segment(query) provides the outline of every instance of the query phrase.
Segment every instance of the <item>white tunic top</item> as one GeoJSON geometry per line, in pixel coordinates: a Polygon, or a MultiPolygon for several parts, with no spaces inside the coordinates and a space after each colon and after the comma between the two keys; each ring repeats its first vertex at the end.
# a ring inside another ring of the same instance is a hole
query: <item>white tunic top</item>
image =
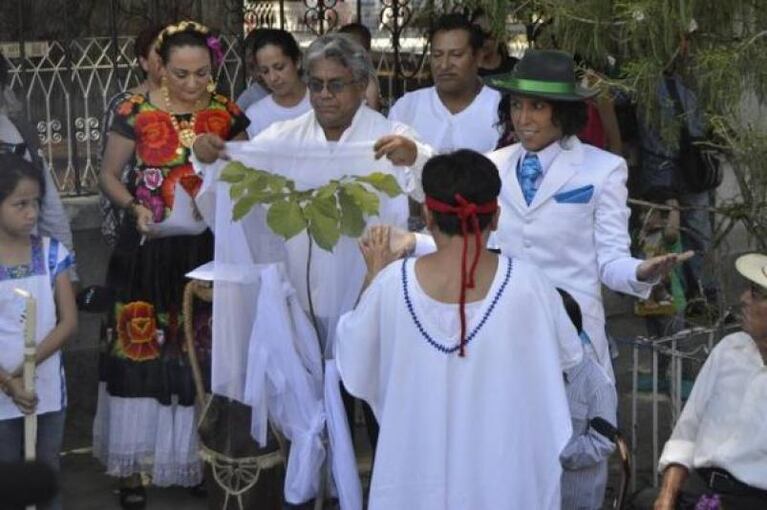
{"type": "MultiPolygon", "coordinates": [[[[344,384],[351,393],[369,402],[381,426],[370,490],[369,509],[449,510],[515,508],[556,509],[560,508],[560,454],[572,432],[559,358],[570,357],[566,365],[581,357],[581,352],[560,352],[559,337],[577,335],[554,288],[533,267],[521,261],[502,258],[486,299],[467,307],[469,340],[464,358],[458,357],[459,327],[447,332],[431,311],[436,302],[427,298],[416,280],[413,259],[395,262],[382,271],[363,295],[356,309],[342,316],[338,328],[337,363],[344,384]]],[[[458,317],[458,304],[446,305],[458,317]]]]}
{"type": "Polygon", "coordinates": [[[663,471],[671,463],[681,464],[687,468],[717,467],[726,470],[739,480],[747,484],[767,490],[767,392],[767,368],[756,345],[750,336],[743,332],[737,332],[722,339],[709,356],[695,382],[694,387],[670,438],[664,447],[659,463],[659,471],[663,471]]]}
{"type": "Polygon", "coordinates": [[[444,153],[459,149],[472,149],[481,153],[485,153],[494,150],[501,135],[495,125],[498,121],[497,109],[501,96],[499,92],[484,85],[471,104],[459,113],[453,114],[444,105],[438,95],[435,86],[410,92],[399,99],[390,110],[389,119],[401,122],[414,128],[424,142],[430,145],[439,153],[444,153]]]}
{"type": "Polygon", "coordinates": [[[269,95],[249,106],[245,112],[250,122],[247,131],[249,137],[253,138],[273,123],[292,119],[298,117],[312,109],[309,99],[309,92],[308,89],[300,102],[294,106],[290,107],[285,107],[278,104],[274,101],[273,95],[269,95]]]}
{"type": "MultiPolygon", "coordinates": [[[[73,258],[62,244],[55,240],[34,237],[32,243],[31,263],[29,265],[9,267],[0,265],[0,366],[8,373],[15,371],[23,362],[25,323],[24,317],[26,300],[15,293],[14,289],[26,290],[35,297],[37,310],[36,341],[39,345],[56,326],[57,316],[53,290],[56,276],[70,267],[73,262],[73,258]]],[[[57,351],[36,367],[35,374],[36,393],[38,397],[37,415],[62,410],[66,405],[66,389],[60,351],[57,351]]],[[[8,395],[0,392],[0,420],[22,417],[23,415],[8,395]]]]}

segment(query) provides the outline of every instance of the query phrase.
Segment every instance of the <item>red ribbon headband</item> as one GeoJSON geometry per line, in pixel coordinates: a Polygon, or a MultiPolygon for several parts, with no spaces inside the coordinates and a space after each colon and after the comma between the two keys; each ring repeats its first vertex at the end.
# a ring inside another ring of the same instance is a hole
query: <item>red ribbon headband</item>
{"type": "Polygon", "coordinates": [[[476,204],[468,201],[456,192],[455,197],[457,205],[447,204],[431,197],[427,196],[425,200],[426,205],[430,210],[441,213],[457,215],[461,222],[461,230],[463,238],[463,247],[461,271],[461,278],[462,282],[459,307],[461,323],[460,357],[465,355],[466,333],[465,301],[467,288],[474,288],[475,284],[474,276],[482,246],[481,234],[477,215],[494,213],[498,208],[497,199],[481,204],[476,204]],[[468,224],[470,220],[472,224],[476,250],[470,269],[467,271],[466,262],[468,247],[468,224]]]}

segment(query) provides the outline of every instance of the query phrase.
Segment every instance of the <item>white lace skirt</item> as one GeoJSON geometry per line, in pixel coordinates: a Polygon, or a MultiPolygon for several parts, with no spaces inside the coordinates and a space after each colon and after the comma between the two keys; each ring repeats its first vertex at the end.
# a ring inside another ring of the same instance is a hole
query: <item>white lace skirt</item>
{"type": "Polygon", "coordinates": [[[142,472],[151,474],[153,484],[161,487],[175,485],[193,487],[202,481],[202,463],[198,454],[197,418],[195,406],[163,405],[153,398],[125,398],[110,396],[106,389],[106,385],[103,381],[99,386],[97,409],[93,429],[93,446],[94,456],[105,465],[108,476],[125,477],[142,472]]]}

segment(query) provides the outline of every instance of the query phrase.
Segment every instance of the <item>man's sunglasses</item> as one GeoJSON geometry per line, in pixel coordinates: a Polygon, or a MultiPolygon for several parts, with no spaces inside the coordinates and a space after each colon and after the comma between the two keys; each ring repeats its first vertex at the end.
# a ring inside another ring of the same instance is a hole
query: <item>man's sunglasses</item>
{"type": "Polygon", "coordinates": [[[330,94],[334,95],[342,92],[345,88],[358,82],[358,80],[345,81],[340,79],[334,79],[326,82],[318,79],[309,79],[307,86],[311,92],[317,94],[322,92],[326,87],[330,94]]]}

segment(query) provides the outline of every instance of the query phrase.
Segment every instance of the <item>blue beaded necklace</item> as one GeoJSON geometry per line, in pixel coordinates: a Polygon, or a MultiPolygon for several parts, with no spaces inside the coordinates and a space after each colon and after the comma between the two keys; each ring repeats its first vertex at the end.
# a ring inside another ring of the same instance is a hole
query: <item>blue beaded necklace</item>
{"type": "MultiPolygon", "coordinates": [[[[407,276],[406,265],[409,259],[407,258],[403,260],[401,267],[401,274],[402,284],[405,302],[412,320],[423,338],[434,348],[446,354],[452,354],[459,350],[461,344],[460,341],[456,344],[450,347],[438,342],[428,333],[415,312],[411,297],[408,288],[408,280],[407,276]]],[[[503,293],[510,279],[513,264],[511,259],[506,259],[508,261],[503,281],[500,287],[493,298],[491,303],[478,325],[467,335],[465,345],[469,344],[482,328],[490,316],[503,293]]]]}

